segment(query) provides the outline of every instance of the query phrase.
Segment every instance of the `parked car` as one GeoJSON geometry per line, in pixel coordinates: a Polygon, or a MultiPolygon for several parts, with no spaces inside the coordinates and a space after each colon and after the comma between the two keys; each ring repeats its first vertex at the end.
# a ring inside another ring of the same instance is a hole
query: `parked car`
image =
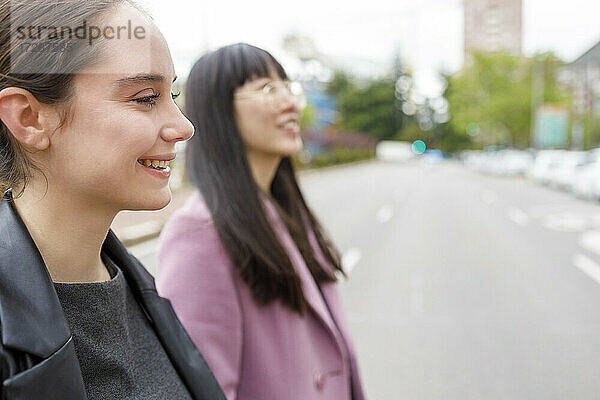
{"type": "Polygon", "coordinates": [[[403,162],[408,161],[414,158],[415,154],[412,150],[412,144],[408,142],[396,141],[380,141],[376,146],[376,155],[377,159],[385,161],[398,161],[403,162]]]}
{"type": "Polygon", "coordinates": [[[593,149],[588,152],[587,162],[578,168],[576,172],[575,177],[571,183],[570,190],[576,197],[593,200],[600,200],[600,149],[593,149]]]}
{"type": "Polygon", "coordinates": [[[551,163],[550,168],[548,181],[551,186],[559,189],[566,190],[570,188],[574,181],[579,168],[582,167],[588,163],[589,153],[582,151],[565,151],[551,163]]]}
{"type": "Polygon", "coordinates": [[[581,170],[576,177],[572,185],[572,191],[574,195],[580,198],[591,200],[600,200],[600,162],[596,161],[581,168],[581,170]]]}
{"type": "Polygon", "coordinates": [[[504,176],[523,176],[534,166],[534,157],[530,152],[521,150],[509,149],[501,152],[501,156],[497,170],[498,173],[504,176]]]}
{"type": "Polygon", "coordinates": [[[560,159],[566,150],[542,150],[537,153],[533,167],[529,170],[528,175],[529,178],[537,183],[546,184],[551,180],[552,172],[560,163],[560,159]]]}

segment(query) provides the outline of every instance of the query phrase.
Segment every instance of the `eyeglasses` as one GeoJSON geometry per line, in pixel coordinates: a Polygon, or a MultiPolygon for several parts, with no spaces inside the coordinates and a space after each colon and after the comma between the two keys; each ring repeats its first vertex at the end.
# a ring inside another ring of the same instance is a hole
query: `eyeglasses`
{"type": "Polygon", "coordinates": [[[289,101],[294,102],[297,108],[301,110],[306,106],[307,100],[302,85],[296,81],[274,81],[267,83],[262,89],[240,92],[235,94],[234,99],[244,99],[258,95],[262,96],[267,106],[271,111],[276,112],[281,111],[289,101]]]}

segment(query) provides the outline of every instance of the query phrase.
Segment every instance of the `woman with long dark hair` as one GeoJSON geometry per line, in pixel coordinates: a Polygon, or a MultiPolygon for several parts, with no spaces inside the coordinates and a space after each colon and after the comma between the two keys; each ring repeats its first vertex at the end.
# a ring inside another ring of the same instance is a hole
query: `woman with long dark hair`
{"type": "Polygon", "coordinates": [[[0,2],[0,187],[4,194],[0,202],[0,396],[1,400],[224,399],[223,394],[205,362],[176,317],[170,303],[157,295],[152,276],[129,254],[109,227],[120,210],[157,210],[168,204],[171,198],[168,181],[176,143],[190,138],[194,128],[174,103],[171,91],[175,75],[170,53],[165,40],[147,14],[129,0],[12,0],[0,2]]]}
{"type": "Polygon", "coordinates": [[[337,400],[364,399],[354,350],[336,287],[337,276],[343,274],[339,256],[306,203],[298,186],[291,159],[302,147],[299,131],[299,119],[303,100],[299,85],[289,81],[283,68],[268,52],[247,44],[236,44],[221,48],[200,58],[191,70],[186,89],[186,114],[195,126],[196,134],[187,145],[186,159],[189,178],[198,189],[168,223],[162,233],[159,246],[158,292],[170,299],[180,319],[203,354],[229,400],[295,400],[322,399],[337,400]]]}

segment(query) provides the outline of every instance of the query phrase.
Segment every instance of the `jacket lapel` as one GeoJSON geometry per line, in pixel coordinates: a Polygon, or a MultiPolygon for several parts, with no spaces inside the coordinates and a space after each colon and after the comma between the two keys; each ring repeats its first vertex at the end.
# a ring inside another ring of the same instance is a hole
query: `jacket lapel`
{"type": "Polygon", "coordinates": [[[8,190],[0,201],[0,321],[2,335],[2,348],[12,349],[16,364],[35,356],[42,360],[27,366],[18,366],[10,372],[10,377],[0,384],[3,392],[12,398],[26,399],[41,398],[52,400],[83,400],[87,398],[81,372],[70,331],[52,281],[44,263],[41,255],[27,229],[17,212],[12,201],[12,193],[8,190]]]}
{"type": "Polygon", "coordinates": [[[135,296],[153,325],[155,331],[174,367],[194,399],[199,400],[226,400],[220,387],[205,361],[191,340],[178,319],[169,301],[159,296],[155,288],[154,279],[136,258],[131,256],[116,237],[110,230],[103,249],[121,268],[135,296]]]}
{"type": "Polygon", "coordinates": [[[2,326],[2,342],[4,346],[29,353],[46,359],[64,345],[71,336],[66,320],[52,282],[41,255],[22,220],[14,207],[11,191],[6,191],[0,203],[0,282],[0,322],[2,326]]]}
{"type": "Polygon", "coordinates": [[[327,306],[318,286],[307,267],[304,259],[294,243],[292,238],[271,201],[263,195],[263,203],[269,219],[273,226],[275,232],[289,256],[293,266],[302,283],[303,293],[309,307],[333,337],[341,353],[344,354],[341,338],[327,306]]]}

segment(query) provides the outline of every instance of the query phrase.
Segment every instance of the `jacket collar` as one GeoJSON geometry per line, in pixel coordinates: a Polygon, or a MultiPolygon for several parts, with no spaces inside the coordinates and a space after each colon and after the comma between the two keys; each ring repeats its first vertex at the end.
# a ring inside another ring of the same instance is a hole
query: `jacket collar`
{"type": "MultiPolygon", "coordinates": [[[[21,218],[14,207],[11,191],[7,191],[0,201],[0,324],[3,346],[47,359],[69,340],[71,334],[53,283],[41,255],[21,218]]],[[[131,256],[113,232],[110,230],[101,248],[121,269],[136,299],[151,322],[158,337],[187,388],[194,399],[203,400],[226,400],[221,389],[206,363],[176,317],[169,301],[158,296],[155,287],[153,278],[136,258],[131,256]]]]}
{"type": "Polygon", "coordinates": [[[46,359],[69,340],[71,334],[51,279],[41,255],[25,225],[15,209],[10,189],[0,201],[0,323],[2,327],[2,342],[4,346],[29,353],[46,359]]]}
{"type": "Polygon", "coordinates": [[[344,351],[341,343],[342,339],[325,298],[322,294],[319,286],[315,281],[306,265],[304,259],[295,245],[292,238],[271,201],[266,195],[261,194],[267,215],[272,224],[275,231],[288,253],[291,262],[302,284],[303,293],[308,306],[321,321],[335,339],[340,351],[344,351]],[[287,241],[289,246],[283,244],[287,241]]]}
{"type": "MultiPolygon", "coordinates": [[[[68,340],[71,334],[52,281],[39,250],[14,206],[11,190],[5,193],[0,202],[0,320],[2,335],[2,342],[4,346],[46,358],[50,356],[68,340]]],[[[154,290],[154,280],[143,268],[134,263],[132,258],[111,230],[103,245],[103,249],[115,263],[119,265],[138,300],[142,301],[138,294],[143,290],[154,290]]]]}
{"type": "Polygon", "coordinates": [[[194,399],[203,400],[225,400],[225,397],[217,381],[200,353],[177,318],[171,305],[170,301],[159,296],[155,287],[154,278],[135,257],[131,256],[112,231],[109,231],[102,250],[121,268],[130,287],[139,304],[152,324],[157,335],[177,372],[194,399]]]}

